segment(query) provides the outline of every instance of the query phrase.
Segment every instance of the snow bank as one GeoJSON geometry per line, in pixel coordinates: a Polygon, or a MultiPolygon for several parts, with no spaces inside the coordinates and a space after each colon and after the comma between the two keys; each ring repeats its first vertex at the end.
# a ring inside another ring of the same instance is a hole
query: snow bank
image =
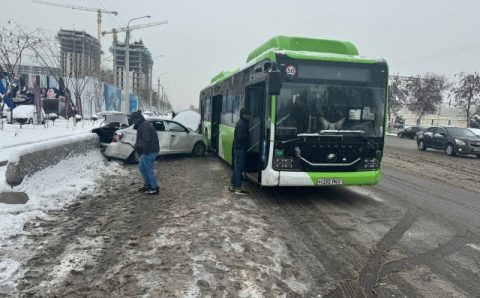
{"type": "Polygon", "coordinates": [[[98,147],[99,140],[98,135],[91,133],[67,137],[25,146],[13,152],[9,157],[6,174],[7,183],[14,186],[20,184],[25,176],[29,176],[38,171],[48,167],[57,163],[64,159],[75,155],[82,154],[90,150],[98,147]]]}

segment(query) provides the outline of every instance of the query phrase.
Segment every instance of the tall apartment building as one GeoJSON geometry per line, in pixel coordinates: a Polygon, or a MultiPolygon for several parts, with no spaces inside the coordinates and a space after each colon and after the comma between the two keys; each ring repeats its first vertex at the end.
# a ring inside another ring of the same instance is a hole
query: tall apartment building
{"type": "MultiPolygon", "coordinates": [[[[144,45],[142,41],[129,43],[129,67],[130,73],[129,77],[130,81],[129,89],[131,92],[140,96],[147,100],[149,96],[148,92],[152,89],[152,74],[153,60],[150,52],[144,45]]],[[[126,47],[125,43],[114,42],[114,43],[110,49],[113,55],[113,64],[115,80],[115,85],[123,89],[124,88],[126,63],[125,59],[126,55],[126,47]]]]}
{"type": "Polygon", "coordinates": [[[90,76],[94,74],[97,74],[100,69],[101,57],[101,53],[102,53],[100,44],[97,39],[82,31],[66,30],[61,29],[57,34],[57,38],[60,43],[61,67],[64,74],[73,77],[77,77],[90,76]]]}

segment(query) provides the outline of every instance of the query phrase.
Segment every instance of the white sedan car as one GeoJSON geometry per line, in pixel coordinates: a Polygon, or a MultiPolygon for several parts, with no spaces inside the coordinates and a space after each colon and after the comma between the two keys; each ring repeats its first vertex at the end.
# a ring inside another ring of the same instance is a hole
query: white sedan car
{"type": "Polygon", "coordinates": [[[9,111],[7,114],[7,121],[8,123],[12,123],[16,122],[22,124],[44,124],[45,114],[42,107],[41,111],[40,122],[39,121],[38,123],[36,106],[32,105],[19,105],[13,109],[13,117],[12,119],[9,111]]]}
{"type": "MultiPolygon", "coordinates": [[[[156,118],[150,118],[145,121],[151,121],[157,132],[159,141],[160,149],[159,155],[182,154],[188,153],[197,156],[205,155],[206,147],[203,135],[196,132],[196,128],[198,128],[198,124],[188,127],[176,121],[172,120],[156,118]]],[[[135,163],[139,161],[139,155],[134,151],[134,147],[137,132],[132,126],[127,128],[118,130],[114,135],[111,143],[107,144],[103,154],[109,158],[113,158],[125,160],[129,162],[135,163]]]]}

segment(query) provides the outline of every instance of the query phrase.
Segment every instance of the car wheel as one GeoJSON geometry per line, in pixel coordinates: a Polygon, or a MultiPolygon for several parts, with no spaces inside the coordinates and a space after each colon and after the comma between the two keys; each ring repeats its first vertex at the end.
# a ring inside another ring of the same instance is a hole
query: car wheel
{"type": "Polygon", "coordinates": [[[28,121],[28,124],[33,124],[33,120],[31,117],[28,121]]]}
{"type": "Polygon", "coordinates": [[[418,149],[421,151],[425,151],[427,148],[423,140],[420,140],[418,143],[418,149]]]}
{"type": "Polygon", "coordinates": [[[126,161],[129,163],[135,164],[139,163],[140,159],[140,155],[135,151],[133,151],[130,155],[126,161]]]}
{"type": "Polygon", "coordinates": [[[203,156],[205,153],[205,145],[201,142],[196,142],[192,150],[192,155],[197,156],[203,156]]]}
{"type": "Polygon", "coordinates": [[[449,143],[445,148],[445,153],[449,156],[454,156],[455,154],[455,153],[454,149],[453,144],[449,143]]]}

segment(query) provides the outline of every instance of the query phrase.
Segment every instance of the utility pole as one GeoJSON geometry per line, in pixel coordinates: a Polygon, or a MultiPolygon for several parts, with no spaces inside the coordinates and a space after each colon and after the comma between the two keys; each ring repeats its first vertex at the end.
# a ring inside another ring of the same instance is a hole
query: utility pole
{"type": "Polygon", "coordinates": [[[150,27],[165,24],[167,24],[167,21],[163,21],[133,26],[130,27],[130,22],[134,20],[145,18],[150,18],[149,15],[139,17],[130,19],[127,24],[126,28],[124,27],[116,29],[112,29],[111,31],[102,31],[102,35],[113,33],[114,34],[120,32],[126,32],[125,47],[125,61],[124,76],[125,80],[124,87],[125,101],[124,99],[121,110],[122,111],[128,114],[129,110],[129,87],[130,79],[129,74],[130,70],[129,51],[129,47],[130,31],[138,29],[150,27]]]}
{"type": "Polygon", "coordinates": [[[161,101],[160,94],[160,77],[158,77],[157,94],[158,99],[157,100],[157,110],[160,111],[160,99],[161,101]]]}

